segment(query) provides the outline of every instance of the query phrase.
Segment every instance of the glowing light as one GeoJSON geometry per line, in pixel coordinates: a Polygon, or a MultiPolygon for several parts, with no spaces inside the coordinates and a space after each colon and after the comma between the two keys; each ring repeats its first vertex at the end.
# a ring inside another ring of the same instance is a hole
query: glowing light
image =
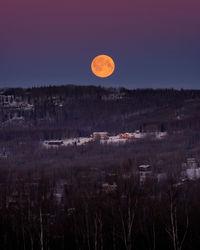
{"type": "Polygon", "coordinates": [[[99,55],[94,58],[91,64],[91,69],[94,74],[99,77],[104,78],[105,78],[113,74],[115,68],[115,64],[112,58],[106,55],[99,55]]]}

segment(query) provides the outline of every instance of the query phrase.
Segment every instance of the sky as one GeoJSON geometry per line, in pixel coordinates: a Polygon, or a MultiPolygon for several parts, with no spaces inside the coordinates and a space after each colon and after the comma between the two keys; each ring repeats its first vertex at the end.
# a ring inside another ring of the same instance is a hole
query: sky
{"type": "Polygon", "coordinates": [[[67,84],[88,85],[97,85],[118,87],[123,86],[129,88],[179,88],[200,89],[200,0],[53,0],[1,0],[0,7],[0,87],[24,87],[67,84]],[[90,65],[93,58],[100,54],[106,54],[112,57],[116,66],[114,74],[104,79],[96,77],[91,71],[90,65]]]}

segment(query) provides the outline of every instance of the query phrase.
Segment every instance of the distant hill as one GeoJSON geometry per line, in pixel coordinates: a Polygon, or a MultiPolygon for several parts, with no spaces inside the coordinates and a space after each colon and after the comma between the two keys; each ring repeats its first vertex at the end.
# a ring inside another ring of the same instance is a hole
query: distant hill
{"type": "Polygon", "coordinates": [[[51,138],[89,135],[93,131],[106,131],[113,133],[125,131],[129,132],[138,129],[141,131],[184,131],[189,129],[198,130],[200,127],[200,117],[199,113],[200,105],[200,90],[150,89],[139,89],[131,90],[123,88],[116,89],[114,88],[106,88],[94,86],[81,86],[68,85],[64,86],[54,86],[35,88],[21,89],[23,88],[2,89],[0,95],[0,127],[5,137],[13,136],[11,131],[15,131],[15,135],[30,131],[36,133],[34,138],[51,138]]]}

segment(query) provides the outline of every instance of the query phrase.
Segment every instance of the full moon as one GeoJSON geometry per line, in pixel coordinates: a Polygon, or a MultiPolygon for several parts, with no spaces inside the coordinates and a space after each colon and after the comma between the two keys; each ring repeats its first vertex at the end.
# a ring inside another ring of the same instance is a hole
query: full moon
{"type": "Polygon", "coordinates": [[[112,58],[106,55],[99,55],[94,58],[91,64],[91,69],[94,74],[99,77],[104,78],[108,77],[109,76],[113,73],[115,68],[115,64],[112,58]]]}

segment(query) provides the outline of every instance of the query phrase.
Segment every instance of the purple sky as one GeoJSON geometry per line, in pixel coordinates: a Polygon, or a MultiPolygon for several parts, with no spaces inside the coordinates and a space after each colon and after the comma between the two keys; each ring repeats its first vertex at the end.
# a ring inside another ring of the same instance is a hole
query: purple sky
{"type": "Polygon", "coordinates": [[[116,0],[56,0],[52,1],[38,0],[2,0],[0,8],[0,87],[20,86],[25,87],[54,84],[89,84],[109,86],[124,86],[129,88],[152,87],[164,88],[168,87],[181,88],[200,88],[200,0],[192,0],[116,0]],[[90,72],[90,62],[97,54],[107,54],[113,58],[116,64],[116,71],[112,76],[106,79],[99,79],[90,72]]]}

